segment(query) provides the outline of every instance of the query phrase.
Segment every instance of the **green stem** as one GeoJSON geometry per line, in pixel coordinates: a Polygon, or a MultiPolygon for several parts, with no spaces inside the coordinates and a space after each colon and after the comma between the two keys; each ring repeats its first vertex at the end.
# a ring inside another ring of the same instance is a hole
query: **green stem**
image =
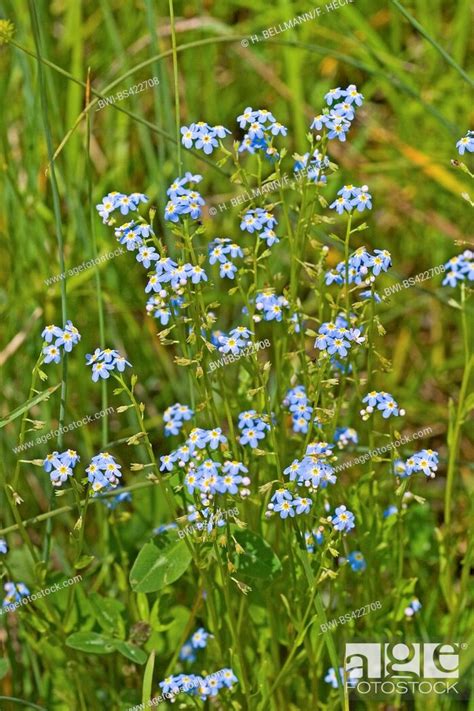
{"type": "MultiPolygon", "coordinates": [[[[42,114],[47,147],[47,151],[49,163],[49,171],[53,200],[53,206],[60,272],[64,276],[60,284],[62,320],[63,329],[67,321],[67,297],[65,265],[60,200],[55,166],[53,162],[53,145],[48,113],[48,101],[46,85],[41,58],[41,31],[37,14],[37,9],[33,0],[29,0],[29,7],[35,44],[42,114]]],[[[65,411],[67,392],[67,355],[63,353],[62,366],[62,377],[60,403],[57,445],[59,451],[63,448],[63,427],[65,419],[65,411]]],[[[43,553],[46,565],[48,564],[51,546],[51,539],[52,531],[51,520],[48,520],[43,553]]],[[[54,504],[54,491],[51,491],[50,506],[54,504]]]]}
{"type": "Polygon", "coordinates": [[[173,0],[169,0],[169,8],[171,32],[173,67],[173,75],[175,98],[175,123],[176,135],[177,153],[178,175],[181,175],[182,171],[181,139],[180,128],[180,111],[178,73],[177,50],[174,11],[173,0]]]}

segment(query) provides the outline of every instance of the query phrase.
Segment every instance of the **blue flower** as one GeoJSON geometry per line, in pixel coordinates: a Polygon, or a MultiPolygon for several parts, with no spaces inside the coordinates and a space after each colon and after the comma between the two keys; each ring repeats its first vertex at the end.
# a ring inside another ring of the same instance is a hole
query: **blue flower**
{"type": "Polygon", "coordinates": [[[460,139],[456,144],[456,148],[457,148],[460,155],[464,155],[465,151],[474,152],[474,131],[468,130],[465,136],[460,139]]]}
{"type": "Polygon", "coordinates": [[[243,430],[239,439],[240,444],[244,445],[249,444],[251,448],[257,448],[259,440],[266,438],[265,437],[265,432],[260,429],[247,428],[243,430]]]}
{"type": "Polygon", "coordinates": [[[326,94],[324,98],[327,104],[330,106],[332,105],[333,101],[336,101],[345,96],[345,91],[343,90],[339,87],[332,89],[327,93],[326,94]]]}
{"type": "Polygon", "coordinates": [[[387,397],[378,403],[377,409],[382,412],[382,416],[386,419],[391,416],[399,416],[399,410],[398,405],[394,399],[390,397],[387,397]]]}
{"type": "Polygon", "coordinates": [[[198,137],[195,144],[195,149],[202,150],[207,155],[211,154],[215,148],[219,146],[218,142],[213,133],[212,130],[203,130],[199,132],[198,137]]]}
{"type": "Polygon", "coordinates": [[[55,325],[52,324],[45,327],[41,335],[46,343],[52,343],[53,338],[62,336],[62,329],[55,325]]]}
{"type": "Polygon", "coordinates": [[[358,193],[351,201],[351,206],[356,208],[360,213],[366,209],[372,209],[372,198],[368,190],[367,186],[363,186],[358,193]]]}
{"type": "Polygon", "coordinates": [[[348,510],[345,505],[340,505],[335,511],[336,517],[331,517],[331,521],[336,531],[347,532],[355,527],[355,517],[353,513],[348,510]]]}
{"type": "Polygon", "coordinates": [[[413,598],[413,599],[406,608],[405,607],[404,613],[407,617],[411,617],[422,608],[422,605],[418,599],[419,598],[413,598]]]}
{"type": "Polygon", "coordinates": [[[345,101],[350,104],[356,103],[355,104],[360,107],[362,105],[364,97],[357,89],[356,85],[350,84],[346,89],[344,93],[345,101]]]}
{"type": "Polygon", "coordinates": [[[3,607],[6,607],[15,603],[19,603],[25,597],[29,596],[30,592],[26,585],[22,583],[18,583],[6,582],[4,585],[4,590],[6,594],[2,604],[3,607]]]}
{"type": "Polygon", "coordinates": [[[329,116],[330,121],[327,121],[326,125],[329,130],[328,135],[329,140],[336,138],[341,142],[345,142],[346,138],[346,134],[350,127],[350,122],[341,115],[336,113],[337,112],[332,111],[329,116]]]}
{"type": "Polygon", "coordinates": [[[193,141],[197,138],[198,132],[196,125],[193,122],[189,127],[185,126],[181,127],[180,131],[182,136],[182,143],[187,149],[191,149],[193,146],[193,141]]]}
{"type": "Polygon", "coordinates": [[[208,638],[212,638],[214,636],[207,632],[201,627],[193,634],[190,641],[194,649],[203,648],[207,647],[207,642],[208,638]]]}
{"type": "Polygon", "coordinates": [[[354,551],[348,555],[348,561],[350,566],[352,570],[356,572],[360,572],[365,570],[367,566],[363,554],[359,551],[354,551]]]}
{"type": "Polygon", "coordinates": [[[293,502],[293,503],[296,508],[296,513],[298,514],[309,513],[312,505],[311,499],[304,497],[296,497],[293,502]]]}
{"type": "Polygon", "coordinates": [[[239,123],[240,128],[244,128],[250,123],[254,121],[256,117],[256,113],[251,107],[247,107],[240,116],[238,116],[237,120],[239,123]]]}
{"type": "Polygon", "coordinates": [[[137,261],[141,263],[145,268],[149,268],[152,262],[160,259],[159,255],[156,251],[154,247],[149,247],[146,245],[142,245],[139,249],[139,251],[136,257],[137,261]]]}
{"type": "Polygon", "coordinates": [[[398,512],[398,508],[394,505],[391,505],[385,509],[383,513],[383,518],[387,518],[393,515],[394,515],[398,512]]]}
{"type": "Polygon", "coordinates": [[[2,538],[0,538],[0,553],[2,554],[6,554],[8,551],[8,546],[6,540],[2,538]]]}
{"type": "Polygon", "coordinates": [[[61,360],[61,354],[59,349],[54,345],[49,345],[44,347],[42,352],[45,356],[44,361],[45,364],[49,364],[51,362],[59,363],[61,360]]]}
{"type": "Polygon", "coordinates": [[[179,653],[179,658],[181,661],[192,662],[197,658],[192,645],[190,642],[186,642],[182,647],[179,653]]]}
{"type": "Polygon", "coordinates": [[[335,209],[337,213],[341,215],[345,211],[349,212],[352,210],[352,206],[351,201],[344,197],[342,196],[337,198],[329,205],[330,209],[335,209]]]}
{"type": "Polygon", "coordinates": [[[233,280],[237,271],[237,268],[230,260],[220,264],[220,278],[225,278],[226,277],[233,280]]]}

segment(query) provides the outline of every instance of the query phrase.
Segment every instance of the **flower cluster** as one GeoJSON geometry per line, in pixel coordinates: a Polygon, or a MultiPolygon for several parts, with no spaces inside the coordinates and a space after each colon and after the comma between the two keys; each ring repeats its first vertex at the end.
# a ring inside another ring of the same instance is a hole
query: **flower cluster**
{"type": "Polygon", "coordinates": [[[237,119],[241,129],[248,129],[239,147],[239,152],[246,152],[253,154],[257,151],[264,152],[265,157],[272,161],[279,159],[279,154],[273,144],[273,138],[279,135],[287,136],[287,128],[275,119],[273,115],[269,111],[264,109],[254,110],[248,106],[237,119]]]}
{"type": "Polygon", "coordinates": [[[365,570],[367,566],[365,559],[363,555],[360,551],[353,551],[348,555],[347,559],[349,564],[351,568],[354,572],[361,572],[365,570]]]}
{"type": "Polygon", "coordinates": [[[198,675],[192,674],[188,675],[182,674],[168,677],[158,684],[162,690],[163,695],[170,695],[172,697],[181,693],[188,693],[199,696],[200,699],[204,701],[210,697],[215,697],[221,689],[226,688],[230,689],[238,680],[231,668],[225,668],[219,671],[203,677],[198,675]]]}
{"type": "Polygon", "coordinates": [[[305,175],[309,181],[313,182],[317,185],[326,185],[327,179],[325,172],[330,166],[330,162],[328,157],[323,155],[317,148],[312,154],[307,153],[295,156],[297,160],[296,161],[293,168],[296,175],[305,175]]]}
{"type": "Polygon", "coordinates": [[[114,371],[123,372],[126,367],[131,367],[131,364],[115,350],[109,348],[105,349],[96,348],[93,354],[86,354],[86,365],[92,365],[92,380],[96,383],[100,378],[105,379],[110,378],[110,373],[114,371]]]}
{"type": "Polygon", "coordinates": [[[288,391],[285,399],[283,403],[285,407],[288,407],[292,417],[293,432],[297,433],[299,432],[304,433],[308,433],[308,426],[313,413],[313,408],[309,403],[304,386],[298,385],[288,391]]]}
{"type": "Polygon", "coordinates": [[[165,411],[163,417],[165,423],[164,430],[165,436],[176,435],[179,433],[183,426],[185,421],[189,420],[194,416],[194,412],[187,405],[183,405],[178,402],[173,405],[168,407],[165,411]]]}
{"type": "Polygon", "coordinates": [[[347,185],[337,192],[339,196],[329,205],[330,209],[334,209],[340,216],[345,211],[350,213],[354,208],[360,212],[372,208],[372,199],[371,195],[368,191],[368,186],[365,185],[360,188],[352,185],[347,185]]]}
{"type": "Polygon", "coordinates": [[[8,550],[8,546],[6,540],[2,538],[0,538],[0,554],[7,554],[8,550]]]}
{"type": "Polygon", "coordinates": [[[55,452],[48,454],[43,462],[43,467],[46,472],[50,474],[51,482],[54,487],[60,487],[67,479],[73,475],[73,470],[80,458],[75,450],[69,449],[61,453],[55,452]]]}
{"type": "Polygon", "coordinates": [[[474,152],[474,130],[468,130],[465,136],[460,139],[456,144],[456,148],[457,148],[460,155],[464,155],[466,150],[471,153],[474,152]]]}
{"type": "Polygon", "coordinates": [[[44,361],[45,365],[51,362],[60,363],[62,354],[61,349],[65,352],[71,352],[72,348],[80,341],[81,337],[77,328],[76,328],[69,319],[63,329],[55,325],[49,325],[45,327],[41,335],[47,345],[43,347],[44,361]]]}
{"type": "Polygon", "coordinates": [[[241,220],[240,227],[241,231],[246,231],[252,234],[256,232],[259,238],[265,241],[267,246],[270,247],[274,244],[278,243],[279,241],[273,228],[277,225],[277,220],[271,212],[262,208],[258,207],[257,208],[248,210],[243,216],[241,220]]]}
{"type": "Polygon", "coordinates": [[[361,335],[360,329],[354,328],[346,328],[347,321],[339,316],[335,322],[327,322],[322,324],[318,331],[318,335],[315,341],[315,347],[321,350],[327,351],[328,355],[336,355],[343,358],[346,357],[353,344],[360,344],[365,341],[365,337],[361,335]]]}
{"type": "Polygon", "coordinates": [[[297,514],[298,515],[309,513],[313,502],[310,498],[306,497],[294,496],[290,490],[282,487],[275,491],[268,506],[267,516],[271,516],[273,512],[278,513],[282,519],[286,519],[288,516],[293,517],[297,514]]]}
{"type": "Polygon", "coordinates": [[[398,404],[395,400],[392,395],[383,391],[371,391],[363,398],[363,402],[368,406],[360,411],[363,420],[366,421],[376,408],[382,413],[383,418],[387,419],[391,416],[405,416],[405,410],[399,408],[398,404]]]}
{"type": "Polygon", "coordinates": [[[228,336],[224,334],[219,336],[219,351],[225,354],[239,355],[243,349],[247,347],[252,334],[250,330],[243,326],[239,326],[231,330],[228,336]]]}
{"type": "Polygon", "coordinates": [[[146,310],[148,314],[159,320],[160,324],[166,327],[172,315],[176,316],[179,314],[180,308],[183,302],[183,298],[179,296],[170,298],[168,301],[158,294],[155,294],[149,298],[146,305],[146,310]]]}
{"type": "Polygon", "coordinates": [[[184,288],[189,281],[193,284],[199,284],[200,281],[207,281],[207,275],[203,268],[198,265],[192,265],[187,262],[184,264],[178,264],[168,257],[166,257],[157,261],[155,265],[156,270],[150,277],[145,290],[147,294],[151,291],[157,292],[161,298],[167,297],[166,286],[171,287],[172,293],[181,296],[184,292],[184,288]]]}
{"type": "Polygon", "coordinates": [[[334,283],[341,285],[346,283],[346,270],[349,284],[364,285],[371,284],[382,271],[387,272],[392,265],[390,251],[375,249],[373,254],[369,253],[364,246],[359,248],[349,257],[347,271],[345,261],[339,262],[335,268],[327,272],[325,276],[325,280],[327,285],[334,283]]]}
{"type": "Polygon", "coordinates": [[[22,583],[14,584],[16,583],[8,582],[4,584],[4,589],[6,594],[2,604],[4,608],[5,607],[20,602],[23,598],[29,596],[30,592],[26,585],[22,583]]]}
{"type": "MultiPolygon", "coordinates": [[[[284,313],[284,309],[289,309],[289,302],[283,295],[277,296],[270,290],[264,290],[256,295],[255,303],[257,311],[261,313],[264,321],[282,321],[284,313]]],[[[259,315],[255,315],[253,320],[259,321],[261,317],[259,315]]]]}
{"type": "Polygon", "coordinates": [[[311,125],[311,129],[318,131],[326,130],[328,139],[332,140],[336,138],[343,143],[346,139],[346,133],[348,132],[355,117],[355,109],[363,104],[363,95],[359,93],[355,85],[351,84],[345,90],[338,87],[329,91],[325,96],[325,100],[329,108],[324,109],[322,114],[315,116],[311,125]]]}
{"type": "Polygon", "coordinates": [[[474,253],[470,250],[465,250],[463,253],[450,259],[444,266],[445,268],[445,276],[442,283],[443,286],[448,285],[451,287],[455,287],[458,281],[462,282],[466,280],[470,281],[474,281],[474,253]]]}
{"type": "Polygon", "coordinates": [[[196,660],[196,656],[195,651],[206,647],[208,639],[214,637],[202,627],[198,629],[182,647],[179,653],[179,659],[183,661],[192,662],[196,660]]]}
{"type": "Polygon", "coordinates": [[[147,196],[141,193],[133,193],[129,195],[123,194],[115,191],[110,193],[102,199],[102,203],[95,205],[98,213],[102,219],[104,224],[112,225],[114,220],[110,219],[110,215],[117,210],[120,210],[120,213],[125,216],[130,212],[137,210],[140,203],[146,203],[148,200],[147,196]]]}
{"type": "Polygon", "coordinates": [[[355,517],[353,513],[347,509],[345,505],[342,505],[335,509],[335,516],[330,516],[329,519],[333,525],[335,530],[342,532],[348,532],[355,527],[355,517]]]}
{"type": "MultiPolygon", "coordinates": [[[[215,511],[208,507],[203,507],[199,508],[194,505],[188,505],[188,511],[187,520],[192,523],[197,530],[201,531],[205,529],[208,534],[216,527],[220,528],[226,525],[226,520],[224,515],[229,515],[231,510],[222,512],[220,508],[215,511]]],[[[240,489],[240,495],[244,496],[248,493],[250,493],[249,490],[240,489]]],[[[239,493],[235,482],[234,480],[235,489],[235,493],[239,493]]],[[[245,483],[250,483],[249,479],[245,477],[245,483]]],[[[235,509],[231,512],[234,513],[239,509],[235,509]]],[[[241,463],[233,462],[234,465],[241,463]]],[[[241,483],[244,483],[243,478],[241,483]]]]}
{"type": "Polygon", "coordinates": [[[93,457],[89,465],[86,469],[88,475],[88,479],[92,486],[93,491],[96,492],[113,489],[117,487],[122,474],[120,470],[122,468],[109,453],[100,453],[93,457]]]}
{"type": "Polygon", "coordinates": [[[330,356],[330,362],[333,367],[345,373],[352,372],[352,365],[339,361],[337,357],[345,358],[348,354],[354,344],[360,344],[365,341],[365,337],[361,335],[361,329],[353,327],[356,325],[356,316],[350,313],[350,324],[344,314],[341,313],[336,316],[335,322],[327,322],[323,323],[319,330],[314,344],[319,350],[324,351],[330,356]]]}
{"type": "Polygon", "coordinates": [[[205,203],[200,194],[196,191],[184,186],[196,184],[202,180],[202,175],[193,175],[188,171],[184,177],[176,178],[167,191],[168,198],[170,198],[165,208],[164,216],[166,220],[176,223],[182,215],[191,217],[194,220],[200,219],[202,212],[202,207],[205,203]]]}
{"type": "Polygon", "coordinates": [[[198,150],[202,150],[206,155],[212,154],[213,150],[219,146],[218,138],[224,139],[227,135],[231,133],[228,129],[221,125],[211,126],[205,122],[200,121],[196,123],[192,123],[188,126],[181,127],[181,143],[188,149],[194,148],[198,150]]]}
{"type": "Polygon", "coordinates": [[[330,484],[335,484],[337,479],[332,465],[330,461],[333,457],[332,450],[334,446],[325,442],[314,442],[308,445],[304,457],[300,460],[296,459],[283,471],[284,475],[288,476],[290,481],[295,481],[297,486],[304,486],[311,492],[315,491],[320,487],[324,489],[330,484]]]}
{"type": "MultiPolygon", "coordinates": [[[[205,449],[209,449],[213,453],[228,442],[220,427],[210,430],[194,428],[190,433],[184,445],[167,455],[160,456],[161,465],[160,470],[170,472],[174,470],[176,464],[185,471],[184,483],[189,494],[193,495],[195,491],[199,492],[203,504],[207,506],[216,494],[226,494],[246,496],[249,492],[246,488],[251,481],[246,475],[248,470],[241,462],[227,459],[222,463],[206,455],[205,449]]],[[[193,520],[197,520],[201,515],[206,519],[206,515],[201,509],[193,520]]]]}
{"type": "Polygon", "coordinates": [[[229,256],[232,258],[243,258],[243,252],[239,245],[233,242],[228,238],[216,238],[208,245],[209,261],[211,265],[218,263],[220,272],[220,277],[225,278],[234,279],[237,269],[236,265],[227,257],[229,256]]]}
{"type": "Polygon", "coordinates": [[[336,428],[334,437],[334,441],[338,448],[342,449],[346,447],[351,443],[354,444],[358,444],[358,435],[355,429],[351,428],[344,427],[336,428]]]}
{"type": "Polygon", "coordinates": [[[244,445],[248,445],[252,448],[257,448],[260,440],[263,440],[270,429],[269,419],[267,415],[258,415],[255,410],[241,412],[239,415],[238,427],[241,432],[239,439],[240,444],[244,445]]]}
{"type": "Polygon", "coordinates": [[[401,478],[406,478],[412,475],[413,473],[422,472],[429,478],[434,478],[439,461],[438,452],[424,449],[415,453],[404,462],[398,459],[395,463],[394,470],[395,475],[401,478]]]}
{"type": "Polygon", "coordinates": [[[119,226],[115,230],[115,236],[120,244],[126,247],[128,251],[138,250],[136,257],[137,261],[141,262],[145,268],[149,268],[151,261],[157,260],[159,257],[154,248],[146,245],[145,241],[154,233],[150,225],[144,221],[138,223],[132,220],[119,226]]]}

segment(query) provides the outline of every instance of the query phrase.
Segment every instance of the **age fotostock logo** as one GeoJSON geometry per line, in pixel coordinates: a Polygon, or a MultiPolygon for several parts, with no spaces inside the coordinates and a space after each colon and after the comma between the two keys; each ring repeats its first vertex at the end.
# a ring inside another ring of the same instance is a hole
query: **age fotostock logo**
{"type": "Polygon", "coordinates": [[[402,694],[417,692],[423,694],[436,693],[440,694],[459,693],[454,680],[459,680],[459,650],[465,646],[454,643],[347,643],[345,649],[345,662],[344,667],[347,674],[348,686],[355,689],[361,694],[402,694]]]}

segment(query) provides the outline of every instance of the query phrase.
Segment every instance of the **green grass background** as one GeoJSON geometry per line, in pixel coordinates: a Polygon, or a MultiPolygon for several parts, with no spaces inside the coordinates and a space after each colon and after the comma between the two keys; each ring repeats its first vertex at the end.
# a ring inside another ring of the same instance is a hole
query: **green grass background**
{"type": "MultiPolygon", "coordinates": [[[[469,190],[468,178],[449,164],[456,156],[455,143],[472,125],[472,87],[462,74],[469,71],[471,9],[469,1],[407,0],[403,6],[450,55],[452,63],[402,14],[397,2],[358,0],[265,41],[242,46],[241,41],[315,7],[302,1],[175,2],[181,124],[203,120],[237,129],[235,118],[247,106],[269,108],[289,128],[288,151],[303,152],[309,123],[322,106],[324,93],[333,86],[356,83],[367,99],[345,146],[336,145],[332,153],[341,170],[327,192],[329,198],[339,183],[369,184],[375,202],[369,230],[362,237],[367,246],[390,249],[395,267],[381,287],[438,265],[473,244],[470,209],[460,194],[469,190]]],[[[99,92],[126,73],[107,96],[152,77],[159,77],[160,85],[91,115],[90,160],[84,118],[70,136],[55,160],[66,268],[73,268],[94,257],[94,233],[100,255],[116,248],[112,233],[90,210],[109,190],[144,191],[158,207],[157,222],[161,228],[166,187],[177,174],[173,80],[168,7],[165,1],[58,0],[35,3],[40,22],[42,55],[63,71],[44,66],[53,148],[57,149],[85,106],[85,88],[64,74],[85,82],[89,68],[93,88],[99,92]]],[[[1,418],[27,399],[31,371],[38,354],[44,324],[61,322],[60,285],[45,286],[45,280],[60,273],[51,190],[47,175],[48,158],[42,120],[36,60],[16,47],[0,46],[0,224],[1,418]]],[[[458,392],[463,364],[458,311],[449,301],[452,291],[440,287],[440,276],[400,293],[384,309],[384,354],[393,362],[383,387],[405,405],[412,430],[432,424],[436,434],[431,443],[445,461],[448,402],[458,392]]],[[[142,273],[124,255],[100,266],[107,343],[128,354],[134,362],[158,454],[168,450],[161,436],[162,412],[167,403],[188,401],[186,380],[156,336],[156,324],[145,317],[142,273]]],[[[94,268],[67,280],[68,314],[83,336],[69,363],[66,423],[102,409],[100,390],[84,372],[83,357],[99,343],[94,268]]],[[[215,206],[240,192],[227,175],[184,152],[184,168],[203,173],[202,194],[215,206]]],[[[25,518],[48,510],[49,480],[36,468],[23,466],[21,491],[25,518]]],[[[469,516],[468,493],[474,442],[463,436],[455,487],[458,532],[463,531],[469,516]]],[[[28,2],[0,2],[0,16],[15,22],[15,41],[34,54],[35,47],[28,2]]],[[[69,447],[80,441],[84,459],[100,450],[101,427],[99,422],[64,437],[69,447]]],[[[15,468],[18,420],[1,431],[1,452],[4,474],[15,468]]],[[[207,223],[210,237],[235,234],[237,212],[229,210],[207,223]]],[[[54,520],[54,560],[60,563],[74,516],[54,520]]],[[[34,419],[46,421],[45,432],[57,425],[59,393],[34,410],[34,419]]],[[[150,497],[135,493],[135,525],[146,531],[151,521],[150,497]]],[[[426,496],[433,499],[429,528],[440,518],[442,481],[435,480],[426,496]]],[[[33,685],[34,664],[15,691],[27,696],[33,685]]],[[[14,523],[1,490],[0,516],[3,527],[14,523]]],[[[112,437],[125,422],[127,415],[110,419],[112,437]]],[[[49,366],[49,385],[60,381],[59,367],[49,366]]],[[[460,537],[452,560],[460,560],[465,549],[460,537]]],[[[48,447],[35,448],[35,458],[46,455],[48,447]]],[[[118,445],[119,457],[130,458],[126,447],[118,445]]],[[[131,414],[128,435],[136,430],[131,414]]],[[[91,522],[90,535],[100,522],[91,522]]],[[[431,565],[438,565],[433,551],[431,565]]]]}

